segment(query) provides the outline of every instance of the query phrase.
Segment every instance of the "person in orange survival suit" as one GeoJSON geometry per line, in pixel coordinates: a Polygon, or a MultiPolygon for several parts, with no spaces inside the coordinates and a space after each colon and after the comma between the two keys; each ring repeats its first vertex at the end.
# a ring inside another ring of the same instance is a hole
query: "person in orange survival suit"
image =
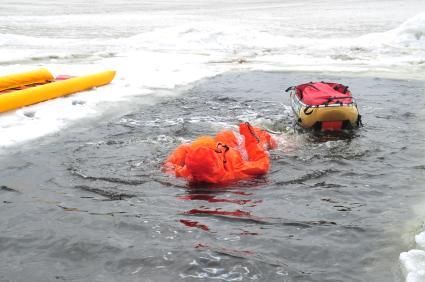
{"type": "Polygon", "coordinates": [[[239,129],[241,136],[231,130],[221,131],[214,138],[209,136],[204,136],[197,139],[190,144],[183,144],[176,148],[174,152],[168,157],[163,166],[165,172],[172,173],[179,177],[183,177],[192,182],[223,183],[246,179],[265,174],[268,172],[270,165],[269,156],[267,150],[277,148],[277,142],[268,132],[252,126],[248,123],[241,123],[239,129]]]}

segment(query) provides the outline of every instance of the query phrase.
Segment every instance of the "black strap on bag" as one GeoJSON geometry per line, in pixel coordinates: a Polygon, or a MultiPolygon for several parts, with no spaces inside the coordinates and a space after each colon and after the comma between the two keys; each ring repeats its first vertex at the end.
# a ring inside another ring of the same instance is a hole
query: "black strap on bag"
{"type": "Polygon", "coordinates": [[[290,86],[292,87],[288,87],[285,91],[285,92],[289,92],[291,90],[295,90],[296,87],[294,86],[290,86]]]}

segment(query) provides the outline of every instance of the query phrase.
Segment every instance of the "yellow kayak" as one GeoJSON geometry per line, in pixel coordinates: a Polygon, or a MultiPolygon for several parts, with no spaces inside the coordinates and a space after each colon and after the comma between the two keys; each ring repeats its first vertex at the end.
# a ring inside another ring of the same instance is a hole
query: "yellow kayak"
{"type": "Polygon", "coordinates": [[[4,112],[59,97],[79,92],[110,83],[113,79],[115,75],[115,71],[106,71],[79,77],[73,77],[63,76],[55,79],[51,73],[45,69],[41,69],[33,71],[9,75],[0,77],[0,112],[4,112]]]}

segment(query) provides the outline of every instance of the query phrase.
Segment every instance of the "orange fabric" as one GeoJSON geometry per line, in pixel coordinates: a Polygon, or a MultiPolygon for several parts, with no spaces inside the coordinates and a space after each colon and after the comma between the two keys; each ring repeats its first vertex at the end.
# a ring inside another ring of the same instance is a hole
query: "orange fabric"
{"type": "Polygon", "coordinates": [[[216,145],[216,140],[213,138],[209,136],[201,136],[192,142],[190,145],[191,148],[194,149],[198,147],[203,146],[208,147],[212,149],[215,149],[216,145]]]}
{"type": "Polygon", "coordinates": [[[214,138],[206,136],[200,137],[190,144],[185,144],[178,146],[172,154],[168,157],[163,166],[165,172],[172,173],[179,177],[183,177],[192,182],[223,183],[252,178],[258,175],[262,175],[267,173],[270,167],[269,155],[266,149],[276,148],[277,144],[273,137],[267,132],[258,128],[252,126],[247,123],[242,123],[239,128],[240,134],[245,138],[239,138],[236,132],[228,130],[219,132],[214,138]]]}
{"type": "MultiPolygon", "coordinates": [[[[266,131],[262,129],[252,126],[251,125],[251,129],[259,139],[260,140],[260,144],[267,149],[276,149],[278,145],[276,140],[266,131]]],[[[244,124],[241,124],[240,127],[242,126],[244,128],[242,129],[245,133],[245,131],[249,132],[249,127],[248,125],[244,126],[244,124]]]]}
{"type": "Polygon", "coordinates": [[[225,144],[230,147],[234,147],[232,148],[238,147],[239,144],[238,139],[236,135],[233,131],[229,130],[226,130],[218,132],[215,137],[216,142],[222,143],[225,144]]]}

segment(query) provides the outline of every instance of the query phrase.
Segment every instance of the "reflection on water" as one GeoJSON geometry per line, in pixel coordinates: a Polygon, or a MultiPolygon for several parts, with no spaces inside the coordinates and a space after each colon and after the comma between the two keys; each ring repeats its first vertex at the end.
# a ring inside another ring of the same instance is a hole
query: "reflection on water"
{"type": "MultiPolygon", "coordinates": [[[[222,202],[227,203],[232,203],[241,205],[245,205],[249,203],[251,203],[256,204],[261,202],[261,200],[251,201],[253,200],[241,199],[231,199],[217,198],[217,197],[213,195],[197,194],[192,194],[194,195],[178,196],[179,199],[186,200],[193,200],[206,201],[210,203],[214,203],[214,202],[218,203],[222,202]]],[[[236,193],[244,193],[241,191],[236,191],[236,193]]]]}

